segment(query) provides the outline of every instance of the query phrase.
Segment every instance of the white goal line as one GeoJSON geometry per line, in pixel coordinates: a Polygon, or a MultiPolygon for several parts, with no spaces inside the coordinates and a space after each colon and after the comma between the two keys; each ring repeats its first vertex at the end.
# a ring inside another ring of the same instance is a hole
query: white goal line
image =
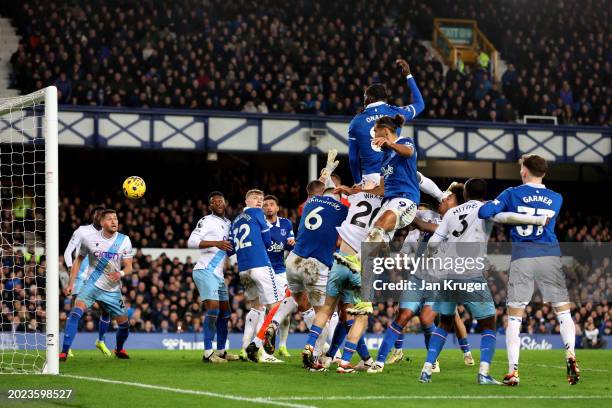
{"type": "Polygon", "coordinates": [[[316,408],[315,406],[309,405],[298,404],[274,400],[266,397],[245,397],[234,395],[217,393],[205,391],[195,390],[176,388],[158,385],[133,382],[121,381],[103,378],[82,376],[66,374],[62,374],[62,377],[112,384],[128,386],[182,394],[204,396],[215,398],[259,404],[271,405],[292,408],[316,408]]]}
{"type": "Polygon", "coordinates": [[[480,395],[410,395],[378,395],[364,396],[360,395],[342,396],[308,396],[270,397],[267,400],[274,401],[300,401],[304,400],[317,401],[350,400],[444,400],[448,399],[471,400],[485,400],[508,399],[543,400],[571,400],[578,399],[589,400],[612,399],[612,395],[510,395],[504,394],[502,395],[490,395],[486,396],[480,395]]]}

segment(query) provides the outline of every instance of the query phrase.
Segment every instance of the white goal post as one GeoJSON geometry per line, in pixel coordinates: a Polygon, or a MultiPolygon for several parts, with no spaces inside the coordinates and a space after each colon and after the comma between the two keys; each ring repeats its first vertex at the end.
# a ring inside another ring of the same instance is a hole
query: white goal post
{"type": "Polygon", "coordinates": [[[0,99],[0,210],[1,236],[0,257],[3,263],[0,267],[0,346],[0,373],[34,373],[59,374],[59,216],[58,141],[58,119],[57,90],[53,85],[30,94],[11,98],[0,99]],[[6,300],[1,293],[9,293],[6,300]],[[43,255],[37,252],[44,249],[43,255]]]}

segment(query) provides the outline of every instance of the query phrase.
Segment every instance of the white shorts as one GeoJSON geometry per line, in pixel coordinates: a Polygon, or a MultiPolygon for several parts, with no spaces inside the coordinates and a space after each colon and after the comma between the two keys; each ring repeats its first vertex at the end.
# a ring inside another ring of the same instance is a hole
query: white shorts
{"type": "Polygon", "coordinates": [[[259,303],[266,305],[273,304],[282,300],[285,294],[285,285],[282,285],[271,267],[259,267],[240,272],[240,280],[245,289],[246,299],[251,302],[259,297],[259,303]]]}
{"type": "Polygon", "coordinates": [[[395,213],[396,217],[396,222],[394,230],[398,230],[407,226],[412,222],[416,215],[417,209],[417,205],[411,200],[407,198],[398,197],[390,199],[385,199],[376,218],[372,223],[373,226],[376,221],[385,211],[389,210],[395,213]]]}
{"type": "Polygon", "coordinates": [[[276,273],[275,276],[276,281],[278,286],[281,290],[283,295],[288,287],[287,275],[285,271],[281,273],[276,273]]]}
{"type": "Polygon", "coordinates": [[[286,259],[287,279],[290,291],[295,294],[306,291],[311,306],[322,306],[325,301],[326,288],[329,272],[329,268],[318,260],[314,258],[303,258],[291,252],[286,259]]]}

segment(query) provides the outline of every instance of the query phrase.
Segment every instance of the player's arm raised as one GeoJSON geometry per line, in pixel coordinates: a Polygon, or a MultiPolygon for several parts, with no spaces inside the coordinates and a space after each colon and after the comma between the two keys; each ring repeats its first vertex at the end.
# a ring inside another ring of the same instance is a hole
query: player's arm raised
{"type": "Polygon", "coordinates": [[[423,111],[425,106],[424,101],[417,84],[411,72],[410,67],[407,61],[401,58],[396,60],[396,64],[400,66],[402,73],[402,75],[406,77],[409,88],[410,87],[413,98],[413,103],[405,107],[399,108],[402,110],[402,114],[406,117],[406,120],[410,120],[414,119],[417,115],[423,111]]]}

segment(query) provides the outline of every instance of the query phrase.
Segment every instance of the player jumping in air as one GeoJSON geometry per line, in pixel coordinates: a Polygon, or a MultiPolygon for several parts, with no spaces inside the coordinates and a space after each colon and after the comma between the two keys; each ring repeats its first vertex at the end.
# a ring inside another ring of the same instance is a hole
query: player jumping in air
{"type": "Polygon", "coordinates": [[[79,321],[87,309],[97,302],[102,305],[116,321],[118,325],[115,354],[119,359],[130,359],[123,347],[129,335],[129,321],[121,293],[121,277],[131,274],[132,266],[132,246],[129,238],[125,235],[118,232],[118,222],[116,212],[110,208],[102,211],[100,221],[102,229],[87,235],[82,240],[79,255],[72,265],[69,285],[67,289],[67,295],[71,294],[79,271],[81,262],[88,256],[89,264],[85,277],[84,285],[77,297],[66,324],[60,361],[66,361],[68,352],[76,335],[79,321]]]}
{"type": "MultiPolygon", "coordinates": [[[[420,198],[419,183],[416,168],[416,153],[414,144],[411,138],[399,137],[396,132],[404,124],[404,118],[400,114],[394,117],[384,116],[378,119],[374,128],[375,134],[373,144],[383,149],[384,154],[382,163],[380,185],[369,191],[374,194],[385,195],[380,211],[369,231],[365,242],[370,244],[387,243],[391,240],[396,230],[409,225],[415,217],[418,202],[420,198]]],[[[367,315],[373,312],[372,302],[366,301],[360,301],[353,308],[346,311],[358,315],[347,337],[341,363],[336,371],[343,372],[350,367],[350,361],[358,341],[367,325],[367,315]]],[[[356,273],[361,273],[361,263],[355,255],[351,257],[338,254],[335,259],[351,269],[356,273]]],[[[354,194],[360,190],[342,187],[337,190],[347,194],[354,194]]]]}
{"type": "Polygon", "coordinates": [[[188,239],[188,248],[199,248],[201,253],[193,271],[193,279],[197,287],[206,312],[203,325],[204,333],[204,349],[203,362],[222,363],[240,359],[235,355],[230,354],[225,350],[228,334],[228,323],[231,313],[228,292],[223,273],[224,262],[226,258],[226,251],[233,249],[229,237],[230,222],[225,216],[226,203],[223,193],[215,191],[208,195],[208,202],[211,213],[200,220],[188,239]],[[212,343],[216,332],[217,338],[217,353],[213,352],[212,343]]]}
{"type": "Polygon", "coordinates": [[[561,252],[555,232],[555,223],[562,205],[562,196],[546,187],[542,182],[548,170],[547,161],[538,155],[526,155],[519,160],[521,177],[523,185],[506,189],[494,200],[482,205],[478,215],[482,218],[489,218],[502,211],[511,211],[531,215],[542,215],[551,219],[547,226],[518,226],[511,229],[512,257],[509,273],[507,306],[508,310],[508,324],[506,332],[506,346],[508,355],[509,371],[503,381],[505,385],[519,385],[519,375],[518,371],[520,347],[520,333],[524,309],[531,300],[536,282],[542,294],[543,302],[551,302],[560,325],[560,332],[565,346],[568,383],[572,385],[578,383],[580,376],[575,354],[575,338],[576,328],[570,312],[571,306],[561,262],[561,252]]]}
{"type": "MultiPolygon", "coordinates": [[[[78,256],[83,239],[85,236],[98,231],[101,229],[100,220],[100,216],[105,207],[101,206],[96,206],[91,211],[92,224],[81,226],[75,230],[64,252],[64,259],[68,268],[71,269],[73,262],[73,253],[76,252],[76,256],[78,256]]],[[[105,344],[105,335],[109,328],[111,320],[110,315],[102,306],[99,321],[99,333],[98,338],[95,343],[96,348],[100,350],[105,356],[110,357],[112,354],[105,344]]],[[[72,306],[74,306],[76,299],[84,283],[84,279],[89,263],[89,259],[87,256],[81,263],[72,291],[72,306]]],[[[67,351],[70,358],[74,356],[71,349],[67,351]]]]}
{"type": "MultiPolygon", "coordinates": [[[[427,291],[413,290],[404,293],[405,297],[400,300],[398,313],[395,319],[389,326],[386,331],[378,353],[376,365],[369,369],[367,373],[382,373],[385,363],[392,364],[399,362],[403,357],[402,347],[403,339],[403,331],[406,325],[414,316],[418,315],[423,329],[426,350],[428,349],[431,336],[436,328],[434,321],[437,313],[432,309],[433,299],[427,300],[427,291]],[[386,363],[385,361],[393,346],[395,347],[386,363]]],[[[445,192],[438,208],[439,213],[426,209],[418,211],[413,225],[419,220],[429,223],[438,224],[449,209],[453,208],[463,203],[463,184],[453,182],[445,192]]],[[[474,365],[463,323],[457,314],[454,321],[458,320],[463,329],[461,333],[457,329],[457,337],[464,355],[464,362],[468,365],[474,365]]],[[[414,257],[419,257],[425,254],[428,240],[432,237],[430,233],[421,232],[416,245],[414,257]]],[[[421,283],[425,277],[421,275],[423,271],[419,269],[410,277],[416,287],[421,287],[421,283]]],[[[432,370],[434,372],[440,372],[439,362],[435,361],[432,370]]],[[[404,242],[402,251],[409,252],[410,242],[404,242]]]]}

